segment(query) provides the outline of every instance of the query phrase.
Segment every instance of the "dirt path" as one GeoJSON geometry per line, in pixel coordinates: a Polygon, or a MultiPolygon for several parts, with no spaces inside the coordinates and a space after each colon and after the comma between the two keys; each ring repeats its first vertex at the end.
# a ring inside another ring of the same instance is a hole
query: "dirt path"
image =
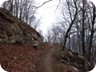
{"type": "Polygon", "coordinates": [[[52,67],[52,52],[55,50],[52,49],[48,51],[48,54],[47,52],[44,58],[44,68],[45,72],[53,72],[52,67]]]}

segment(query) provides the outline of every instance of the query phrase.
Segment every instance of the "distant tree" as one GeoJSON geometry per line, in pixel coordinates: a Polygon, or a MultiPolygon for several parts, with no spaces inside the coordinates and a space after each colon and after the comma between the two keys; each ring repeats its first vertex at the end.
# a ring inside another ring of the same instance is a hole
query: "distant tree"
{"type": "Polygon", "coordinates": [[[69,34],[74,23],[79,12],[77,6],[76,2],[78,1],[76,0],[71,0],[73,1],[67,0],[66,1],[66,3],[69,15],[70,20],[69,25],[69,26],[64,37],[64,41],[62,49],[63,51],[65,47],[66,48],[65,46],[67,41],[67,39],[69,36],[69,34]],[[73,5],[72,7],[71,3],[72,1],[73,5]],[[74,6],[74,7],[73,8],[73,6],[74,6]]]}
{"type": "MultiPolygon", "coordinates": [[[[93,46],[94,41],[93,43],[94,35],[94,34],[96,31],[95,24],[96,26],[96,8],[94,4],[92,4],[92,10],[93,8],[92,13],[93,11],[92,15],[91,19],[92,17],[91,23],[91,27],[89,27],[90,33],[89,43],[88,50],[88,56],[89,54],[88,58],[89,62],[91,60],[91,56],[92,52],[91,53],[93,46]]],[[[90,10],[90,9],[89,8],[89,10],[90,10]]]]}
{"type": "Polygon", "coordinates": [[[21,20],[19,21],[24,21],[29,24],[30,13],[34,13],[32,11],[33,9],[31,7],[33,3],[34,5],[34,1],[32,0],[33,1],[27,0],[7,0],[9,1],[5,1],[2,6],[3,6],[3,8],[7,9],[7,10],[11,12],[9,13],[13,13],[11,14],[19,18],[21,20]]]}
{"type": "Polygon", "coordinates": [[[62,50],[64,50],[64,48],[68,48],[72,50],[72,51],[76,51],[80,52],[83,56],[87,58],[88,61],[92,64],[94,64],[94,62],[96,59],[95,55],[96,51],[96,11],[95,7],[96,8],[94,4],[91,2],[86,1],[88,0],[66,0],[65,2],[58,6],[63,9],[60,9],[61,13],[62,17],[61,15],[62,20],[60,19],[61,22],[59,22],[54,26],[52,27],[54,28],[49,31],[52,32],[50,35],[52,41],[58,43],[60,43],[62,46],[62,50]],[[93,59],[94,61],[91,60],[93,59]],[[62,44],[63,42],[63,46],[62,44]]]}
{"type": "Polygon", "coordinates": [[[31,25],[36,28],[39,24],[36,23],[41,21],[39,19],[38,22],[35,16],[35,14],[36,10],[44,5],[49,2],[53,0],[49,0],[42,3],[41,5],[37,6],[36,7],[35,0],[7,0],[9,1],[5,1],[2,6],[4,7],[2,8],[8,9],[6,10],[10,11],[11,14],[17,17],[19,17],[17,18],[21,21],[24,21],[25,22],[31,26],[31,25]],[[34,20],[34,22],[37,22],[33,24],[32,24],[34,20]],[[35,21],[35,19],[36,19],[36,20],[35,21]],[[36,25],[35,26],[35,24],[36,24],[36,25]]]}

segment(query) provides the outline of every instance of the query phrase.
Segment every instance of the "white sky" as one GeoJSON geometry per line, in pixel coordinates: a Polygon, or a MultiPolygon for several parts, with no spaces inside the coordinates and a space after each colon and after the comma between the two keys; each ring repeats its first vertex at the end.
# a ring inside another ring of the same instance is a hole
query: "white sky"
{"type": "MultiPolygon", "coordinates": [[[[59,2],[59,0],[53,0],[53,1],[51,1],[45,4],[46,4],[37,10],[38,13],[37,13],[37,16],[38,18],[43,18],[41,19],[41,25],[40,25],[40,28],[42,31],[43,32],[43,35],[46,35],[47,34],[47,31],[55,21],[55,18],[56,18],[56,8],[59,2]]],[[[48,1],[48,0],[42,0],[40,1],[42,5],[42,2],[44,2],[44,1],[48,1]],[[43,1],[41,2],[41,1],[43,1]]],[[[38,1],[39,2],[39,1],[38,1]]]]}
{"type": "MultiPolygon", "coordinates": [[[[38,10],[39,13],[37,14],[39,18],[42,18],[40,27],[41,31],[42,29],[43,35],[46,35],[48,30],[52,25],[52,23],[53,25],[56,20],[56,14],[57,16],[55,9],[56,11],[56,8],[59,2],[59,0],[54,0],[46,4],[40,8],[38,10]],[[40,17],[41,16],[43,17],[40,17]]],[[[37,0],[38,2],[41,1],[39,2],[44,1],[42,2],[47,1],[49,0],[38,0],[40,1],[37,0]]],[[[91,1],[95,4],[96,4],[96,0],[89,0],[91,1]]]]}
{"type": "MultiPolygon", "coordinates": [[[[39,18],[41,18],[41,23],[40,28],[42,31],[43,35],[46,35],[48,30],[52,25],[52,23],[53,25],[56,20],[56,14],[57,16],[56,12],[56,8],[59,2],[59,0],[52,0],[52,1],[46,4],[37,10],[37,12],[36,16],[39,18]]],[[[44,1],[49,1],[47,0],[36,0],[40,6],[44,1]]],[[[0,5],[5,1],[7,0],[0,0],[0,5]]],[[[89,0],[91,1],[95,4],[96,4],[96,0],[89,0]]]]}
{"type": "Polygon", "coordinates": [[[0,7],[1,5],[4,1],[7,1],[5,0],[0,0],[0,7]]]}

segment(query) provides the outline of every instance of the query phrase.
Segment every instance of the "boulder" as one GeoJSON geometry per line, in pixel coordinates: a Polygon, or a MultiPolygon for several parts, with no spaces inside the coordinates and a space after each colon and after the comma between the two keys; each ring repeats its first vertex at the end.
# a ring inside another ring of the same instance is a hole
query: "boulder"
{"type": "Polygon", "coordinates": [[[6,9],[0,8],[0,43],[13,43],[11,44],[19,43],[17,44],[22,43],[26,43],[30,44],[28,43],[39,46],[40,45],[43,43],[43,39],[42,35],[41,35],[33,28],[24,22],[22,22],[17,18],[11,15],[10,12],[9,13],[6,9]]]}
{"type": "Polygon", "coordinates": [[[79,53],[77,52],[73,52],[67,49],[63,49],[65,50],[60,52],[61,53],[60,56],[59,61],[65,64],[67,64],[71,65],[76,68],[80,70],[82,72],[86,72],[90,70],[91,66],[91,65],[86,58],[79,53]]]}

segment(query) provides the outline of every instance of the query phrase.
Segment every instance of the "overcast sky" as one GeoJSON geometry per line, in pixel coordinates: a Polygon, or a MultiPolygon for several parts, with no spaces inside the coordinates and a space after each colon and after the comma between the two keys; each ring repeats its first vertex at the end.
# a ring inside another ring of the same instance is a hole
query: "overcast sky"
{"type": "MultiPolygon", "coordinates": [[[[50,29],[50,28],[54,23],[55,25],[56,19],[56,17],[60,16],[58,14],[58,12],[56,12],[57,5],[59,4],[59,0],[52,0],[52,1],[46,4],[37,10],[38,14],[37,12],[37,17],[41,18],[41,23],[40,28],[42,31],[44,36],[45,34],[46,36],[48,29],[50,29]]],[[[35,0],[39,3],[38,4],[42,3],[41,4],[45,1],[49,1],[47,0],[35,0]]],[[[96,0],[89,0],[91,1],[95,4],[96,4],[96,0]]]]}
{"type": "Polygon", "coordinates": [[[0,5],[5,1],[7,0],[0,0],[0,5]]]}
{"type": "MultiPolygon", "coordinates": [[[[47,31],[51,26],[54,22],[56,17],[56,8],[59,2],[59,0],[53,0],[47,3],[41,7],[36,11],[36,16],[39,18],[41,18],[40,23],[41,21],[40,30],[42,30],[43,34],[43,35],[48,33],[47,32],[47,31]]],[[[42,4],[44,2],[49,0],[34,0],[38,2],[37,3],[38,6],[42,4]]],[[[7,0],[0,0],[0,5],[5,1],[7,0]]]]}
{"type": "MultiPolygon", "coordinates": [[[[43,32],[44,35],[45,33],[46,35],[47,31],[55,21],[56,15],[56,10],[58,3],[59,5],[59,0],[53,0],[47,3],[43,6],[37,10],[37,17],[40,18],[41,18],[41,23],[40,28],[43,32]]],[[[47,1],[49,0],[40,0],[42,1],[39,0],[39,1],[36,2],[39,2],[40,1],[40,3],[42,4],[42,2],[47,1]]]]}
{"type": "MultiPolygon", "coordinates": [[[[39,18],[41,18],[41,22],[40,20],[41,24],[40,27],[41,31],[42,29],[43,35],[46,34],[47,34],[47,30],[53,25],[51,24],[54,24],[56,20],[56,16],[58,16],[57,11],[56,13],[56,8],[59,2],[59,0],[54,0],[50,1],[49,3],[47,3],[43,6],[37,10],[36,16],[39,18]]],[[[39,5],[46,1],[49,1],[47,0],[34,0],[38,2],[36,3],[39,4],[39,5]]],[[[7,0],[0,0],[0,5],[5,1],[7,0]]],[[[90,0],[93,1],[94,4],[96,4],[96,0],[90,0]]]]}

